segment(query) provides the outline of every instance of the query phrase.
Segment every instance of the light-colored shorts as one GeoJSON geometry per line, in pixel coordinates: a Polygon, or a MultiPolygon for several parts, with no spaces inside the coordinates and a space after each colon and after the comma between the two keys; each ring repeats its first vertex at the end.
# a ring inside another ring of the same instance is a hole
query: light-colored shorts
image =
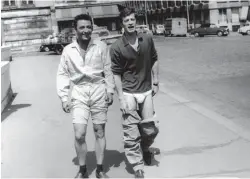
{"type": "Polygon", "coordinates": [[[88,121],[90,117],[91,117],[94,124],[103,124],[107,122],[107,115],[108,105],[106,100],[107,98],[106,85],[103,83],[96,84],[90,83],[89,83],[79,86],[74,86],[72,90],[72,98],[71,100],[72,106],[71,110],[73,119],[73,123],[84,124],[88,125],[88,121]]]}

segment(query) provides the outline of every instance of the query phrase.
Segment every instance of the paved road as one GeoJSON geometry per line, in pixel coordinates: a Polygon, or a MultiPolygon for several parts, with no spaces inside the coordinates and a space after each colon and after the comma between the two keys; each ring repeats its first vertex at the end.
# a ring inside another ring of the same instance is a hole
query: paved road
{"type": "Polygon", "coordinates": [[[160,61],[161,81],[170,91],[183,97],[196,102],[226,117],[247,130],[250,131],[250,52],[249,48],[250,40],[250,36],[233,35],[226,37],[221,37],[213,36],[201,38],[163,38],[157,37],[156,42],[161,62],[160,61]]]}

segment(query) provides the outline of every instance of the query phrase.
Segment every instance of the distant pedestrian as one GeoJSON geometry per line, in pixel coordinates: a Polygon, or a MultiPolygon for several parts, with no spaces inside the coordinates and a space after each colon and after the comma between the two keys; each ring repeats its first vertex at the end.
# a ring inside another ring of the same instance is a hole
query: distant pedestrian
{"type": "Polygon", "coordinates": [[[144,178],[144,173],[143,168],[145,164],[150,165],[151,163],[152,153],[148,150],[158,133],[158,129],[155,125],[153,97],[159,90],[158,67],[158,59],[152,36],[143,33],[137,34],[135,29],[136,23],[135,13],[133,9],[125,8],[121,11],[120,15],[124,32],[123,36],[112,45],[110,51],[111,55],[112,67],[117,91],[120,103],[120,107],[123,114],[123,125],[125,154],[128,160],[132,165],[135,172],[135,178],[144,178]]]}
{"type": "Polygon", "coordinates": [[[88,178],[86,163],[87,146],[86,141],[87,124],[90,117],[92,118],[96,142],[95,148],[97,164],[96,177],[99,178],[108,178],[103,169],[104,152],[106,147],[105,130],[105,126],[107,119],[107,114],[108,106],[112,104],[113,100],[114,87],[114,82],[113,75],[111,71],[111,64],[110,57],[106,43],[90,38],[93,30],[92,18],[88,15],[82,14],[75,17],[74,22],[74,27],[76,31],[77,40],[66,46],[62,53],[57,75],[57,91],[62,103],[63,110],[67,113],[71,111],[73,119],[73,123],[75,134],[75,147],[80,168],[76,178],[88,178]],[[69,97],[70,84],[73,84],[71,101],[68,101],[69,97]]]}

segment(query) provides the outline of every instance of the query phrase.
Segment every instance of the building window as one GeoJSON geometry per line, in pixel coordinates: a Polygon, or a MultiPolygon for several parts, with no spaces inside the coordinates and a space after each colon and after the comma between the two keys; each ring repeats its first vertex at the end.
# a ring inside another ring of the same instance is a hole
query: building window
{"type": "Polygon", "coordinates": [[[175,2],[173,1],[168,1],[168,7],[174,7],[175,6],[175,2]]]}
{"type": "Polygon", "coordinates": [[[222,23],[227,23],[227,9],[219,9],[219,18],[220,16],[219,22],[222,23]]]}
{"type": "Polygon", "coordinates": [[[227,1],[225,0],[218,0],[217,3],[227,3],[227,1]]]}
{"type": "Polygon", "coordinates": [[[181,1],[176,1],[176,6],[181,6],[181,1]]]}
{"type": "Polygon", "coordinates": [[[193,1],[194,4],[199,4],[201,2],[199,1],[193,1]]]}
{"type": "Polygon", "coordinates": [[[151,8],[151,2],[149,1],[146,2],[147,6],[146,4],[147,8],[148,9],[150,10],[151,8]]]}
{"type": "Polygon", "coordinates": [[[15,6],[16,4],[15,0],[4,0],[3,2],[3,6],[15,6]]]}
{"type": "Polygon", "coordinates": [[[231,9],[232,15],[232,23],[239,23],[239,16],[240,12],[239,14],[239,8],[233,8],[231,9]]]}
{"type": "Polygon", "coordinates": [[[34,4],[33,0],[22,0],[22,5],[33,5],[34,4]]]}
{"type": "Polygon", "coordinates": [[[156,1],[156,5],[157,9],[161,9],[161,1],[156,1]]]}
{"type": "Polygon", "coordinates": [[[163,1],[163,7],[166,8],[167,8],[167,1],[163,1]]]}

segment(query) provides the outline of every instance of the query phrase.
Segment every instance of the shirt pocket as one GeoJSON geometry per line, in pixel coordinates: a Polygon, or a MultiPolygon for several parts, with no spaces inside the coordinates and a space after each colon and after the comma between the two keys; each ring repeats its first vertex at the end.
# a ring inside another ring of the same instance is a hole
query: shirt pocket
{"type": "Polygon", "coordinates": [[[92,51],[91,57],[89,63],[90,61],[90,66],[94,68],[95,69],[102,70],[104,66],[102,56],[102,54],[99,48],[98,50],[94,51],[92,51]]]}

